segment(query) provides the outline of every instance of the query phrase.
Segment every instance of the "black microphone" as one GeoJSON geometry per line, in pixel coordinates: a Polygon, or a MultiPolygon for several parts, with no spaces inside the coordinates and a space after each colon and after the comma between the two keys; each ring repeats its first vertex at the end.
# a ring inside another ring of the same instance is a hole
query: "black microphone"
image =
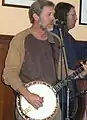
{"type": "Polygon", "coordinates": [[[54,25],[66,25],[66,22],[64,21],[62,21],[58,19],[54,19],[54,25]]]}

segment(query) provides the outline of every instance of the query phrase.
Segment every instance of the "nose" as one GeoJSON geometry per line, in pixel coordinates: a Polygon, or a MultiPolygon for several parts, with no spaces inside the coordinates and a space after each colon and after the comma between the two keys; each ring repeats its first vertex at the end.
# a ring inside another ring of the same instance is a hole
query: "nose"
{"type": "Polygon", "coordinates": [[[75,20],[78,20],[77,14],[75,20]]]}

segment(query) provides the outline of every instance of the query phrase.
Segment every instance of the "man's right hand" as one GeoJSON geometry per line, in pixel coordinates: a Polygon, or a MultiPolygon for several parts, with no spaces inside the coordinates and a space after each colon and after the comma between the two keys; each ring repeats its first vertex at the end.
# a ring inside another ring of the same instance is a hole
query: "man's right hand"
{"type": "Polygon", "coordinates": [[[19,93],[21,93],[24,97],[33,107],[37,109],[42,106],[43,106],[43,101],[44,103],[43,97],[40,97],[39,95],[29,92],[24,86],[20,86],[20,88],[18,88],[19,93]]]}
{"type": "Polygon", "coordinates": [[[36,109],[38,109],[43,106],[43,101],[44,103],[43,99],[44,98],[39,96],[39,95],[33,93],[29,93],[29,96],[27,96],[27,99],[30,104],[36,109]]]}

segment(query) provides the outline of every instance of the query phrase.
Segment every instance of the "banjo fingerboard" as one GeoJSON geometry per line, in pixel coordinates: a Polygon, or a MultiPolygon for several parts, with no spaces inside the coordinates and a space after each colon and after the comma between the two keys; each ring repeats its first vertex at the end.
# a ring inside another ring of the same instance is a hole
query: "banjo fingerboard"
{"type": "Polygon", "coordinates": [[[78,68],[71,74],[64,80],[59,81],[54,87],[54,89],[55,89],[57,93],[61,90],[63,86],[67,86],[67,84],[77,76],[83,71],[84,71],[84,70],[83,66],[81,66],[78,68]]]}

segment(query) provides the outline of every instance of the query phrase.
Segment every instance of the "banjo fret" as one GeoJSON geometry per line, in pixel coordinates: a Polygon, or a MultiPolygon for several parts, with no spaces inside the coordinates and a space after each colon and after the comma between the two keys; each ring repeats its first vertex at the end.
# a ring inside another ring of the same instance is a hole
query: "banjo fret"
{"type": "Polygon", "coordinates": [[[54,87],[54,89],[55,89],[57,93],[63,88],[61,87],[67,86],[67,84],[69,84],[71,80],[72,80],[77,76],[83,71],[84,71],[84,70],[83,66],[81,66],[78,68],[72,73],[64,80],[60,80],[54,87]]]}

